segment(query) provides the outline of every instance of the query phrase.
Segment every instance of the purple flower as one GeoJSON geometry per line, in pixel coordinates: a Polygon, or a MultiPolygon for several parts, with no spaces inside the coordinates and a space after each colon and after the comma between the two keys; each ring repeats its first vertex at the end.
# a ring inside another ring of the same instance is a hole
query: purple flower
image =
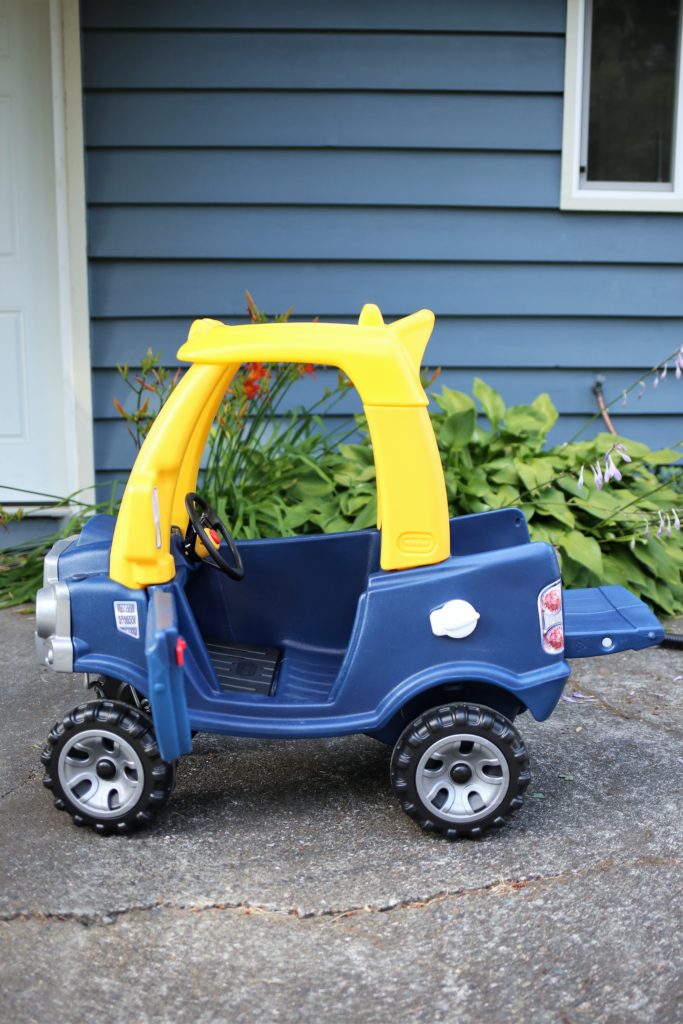
{"type": "Polygon", "coordinates": [[[629,542],[629,546],[630,550],[634,551],[636,544],[636,538],[634,535],[629,542]]]}
{"type": "Polygon", "coordinates": [[[659,377],[659,370],[657,369],[655,373],[655,377],[653,383],[653,387],[656,388],[658,387],[660,378],[659,377]]]}
{"type": "Polygon", "coordinates": [[[578,479],[578,486],[581,490],[584,486],[584,472],[586,466],[582,465],[580,471],[578,479]]]}
{"type": "Polygon", "coordinates": [[[619,452],[624,462],[631,462],[632,460],[630,456],[627,451],[626,447],[622,443],[618,443],[614,445],[614,450],[619,452]]]}
{"type": "Polygon", "coordinates": [[[673,523],[675,531],[680,531],[681,525],[676,509],[674,507],[673,512],[673,523]]]}
{"type": "Polygon", "coordinates": [[[591,467],[593,474],[596,487],[598,490],[602,490],[603,484],[603,476],[601,467],[599,461],[592,465],[591,467]]]}
{"type": "Polygon", "coordinates": [[[667,538],[671,537],[671,518],[668,512],[665,517],[666,521],[666,536],[667,538]]]}
{"type": "Polygon", "coordinates": [[[682,374],[683,368],[683,359],[680,352],[676,354],[675,363],[675,373],[676,379],[680,379],[682,374]]]}
{"type": "Polygon", "coordinates": [[[638,400],[642,399],[646,386],[644,379],[639,381],[640,391],[637,397],[638,400]]]}
{"type": "Polygon", "coordinates": [[[645,540],[649,539],[650,535],[650,530],[649,521],[644,517],[644,531],[643,535],[645,540]]]}
{"type": "Polygon", "coordinates": [[[664,529],[664,520],[661,511],[658,512],[659,518],[659,527],[656,534],[656,538],[660,538],[664,529]]]}
{"type": "Polygon", "coordinates": [[[612,480],[621,481],[622,475],[615,464],[610,452],[609,451],[605,457],[605,467],[604,480],[605,484],[612,480]]]}
{"type": "Polygon", "coordinates": [[[663,366],[663,367],[661,375],[661,380],[664,381],[666,380],[668,371],[668,363],[663,366]]]}

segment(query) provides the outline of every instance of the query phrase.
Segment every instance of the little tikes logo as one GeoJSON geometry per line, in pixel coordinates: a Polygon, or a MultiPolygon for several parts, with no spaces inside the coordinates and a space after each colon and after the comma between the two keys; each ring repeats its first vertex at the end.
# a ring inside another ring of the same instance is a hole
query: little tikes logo
{"type": "Polygon", "coordinates": [[[139,624],[138,607],[135,602],[121,601],[114,601],[113,604],[117,630],[136,639],[140,637],[139,624]]]}

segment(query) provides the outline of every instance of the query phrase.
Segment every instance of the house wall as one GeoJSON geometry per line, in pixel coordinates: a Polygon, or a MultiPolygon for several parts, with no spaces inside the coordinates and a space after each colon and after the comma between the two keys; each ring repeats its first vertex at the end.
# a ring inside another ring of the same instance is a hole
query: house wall
{"type": "MultiPolygon", "coordinates": [[[[297,316],[350,320],[370,300],[390,318],[427,306],[438,314],[428,358],[451,386],[467,389],[480,374],[514,404],[547,389],[563,415],[555,436],[569,437],[595,408],[591,387],[600,372],[609,398],[683,342],[683,250],[678,216],[559,212],[565,7],[561,0],[434,0],[420,4],[399,0],[217,2],[82,0],[82,27],[96,462],[101,479],[124,472],[135,452],[111,400],[124,394],[114,364],[137,361],[149,345],[171,362],[192,318],[203,314],[234,322],[244,317],[244,288],[271,313],[293,306],[297,316]]],[[[683,387],[670,376],[666,383],[614,411],[620,431],[657,445],[679,441],[683,387]]]]}

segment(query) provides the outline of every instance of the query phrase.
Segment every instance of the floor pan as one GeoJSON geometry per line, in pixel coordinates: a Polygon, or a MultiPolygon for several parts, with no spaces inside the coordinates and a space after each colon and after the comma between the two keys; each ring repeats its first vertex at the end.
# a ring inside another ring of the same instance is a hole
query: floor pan
{"type": "Polygon", "coordinates": [[[267,695],[271,694],[274,680],[281,653],[278,649],[249,644],[226,643],[218,641],[207,641],[206,647],[222,690],[232,692],[257,693],[267,695]]]}

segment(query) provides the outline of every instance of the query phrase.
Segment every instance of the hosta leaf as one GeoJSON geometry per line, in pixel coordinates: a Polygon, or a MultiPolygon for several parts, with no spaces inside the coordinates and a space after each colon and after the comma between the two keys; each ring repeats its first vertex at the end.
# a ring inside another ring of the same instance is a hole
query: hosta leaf
{"type": "Polygon", "coordinates": [[[544,415],[531,406],[510,406],[505,413],[505,428],[507,432],[520,435],[539,434],[545,432],[545,424],[544,415]]]}
{"type": "Polygon", "coordinates": [[[494,431],[506,413],[505,404],[501,396],[492,388],[479,378],[474,378],[472,389],[474,395],[479,401],[486,416],[494,431]]]}
{"type": "Polygon", "coordinates": [[[536,502],[536,506],[539,512],[556,520],[571,528],[575,527],[575,518],[574,514],[567,504],[563,492],[556,488],[553,487],[544,489],[542,500],[539,498],[536,502]]]}
{"type": "Polygon", "coordinates": [[[575,562],[590,571],[596,577],[600,578],[603,572],[602,555],[600,547],[595,539],[584,535],[576,530],[570,530],[559,539],[559,548],[575,562]]]}
{"type": "Polygon", "coordinates": [[[547,393],[542,393],[536,397],[532,403],[532,407],[543,416],[545,432],[549,431],[557,421],[559,414],[550,397],[547,393]]]}
{"type": "Polygon", "coordinates": [[[462,448],[471,440],[476,423],[476,412],[474,406],[470,408],[450,413],[442,423],[439,432],[439,443],[449,448],[462,448]]]}
{"type": "Polygon", "coordinates": [[[375,526],[377,521],[377,513],[376,502],[374,499],[368,501],[365,506],[358,514],[353,522],[352,528],[358,530],[370,528],[375,526]]]}
{"type": "Polygon", "coordinates": [[[434,400],[447,416],[456,413],[462,412],[471,409],[476,411],[476,408],[471,397],[465,393],[444,387],[441,393],[437,395],[433,395],[434,400]]]}
{"type": "Polygon", "coordinates": [[[516,485],[519,481],[519,475],[514,464],[508,460],[502,462],[497,460],[489,463],[488,468],[491,481],[498,484],[516,485]]]}

